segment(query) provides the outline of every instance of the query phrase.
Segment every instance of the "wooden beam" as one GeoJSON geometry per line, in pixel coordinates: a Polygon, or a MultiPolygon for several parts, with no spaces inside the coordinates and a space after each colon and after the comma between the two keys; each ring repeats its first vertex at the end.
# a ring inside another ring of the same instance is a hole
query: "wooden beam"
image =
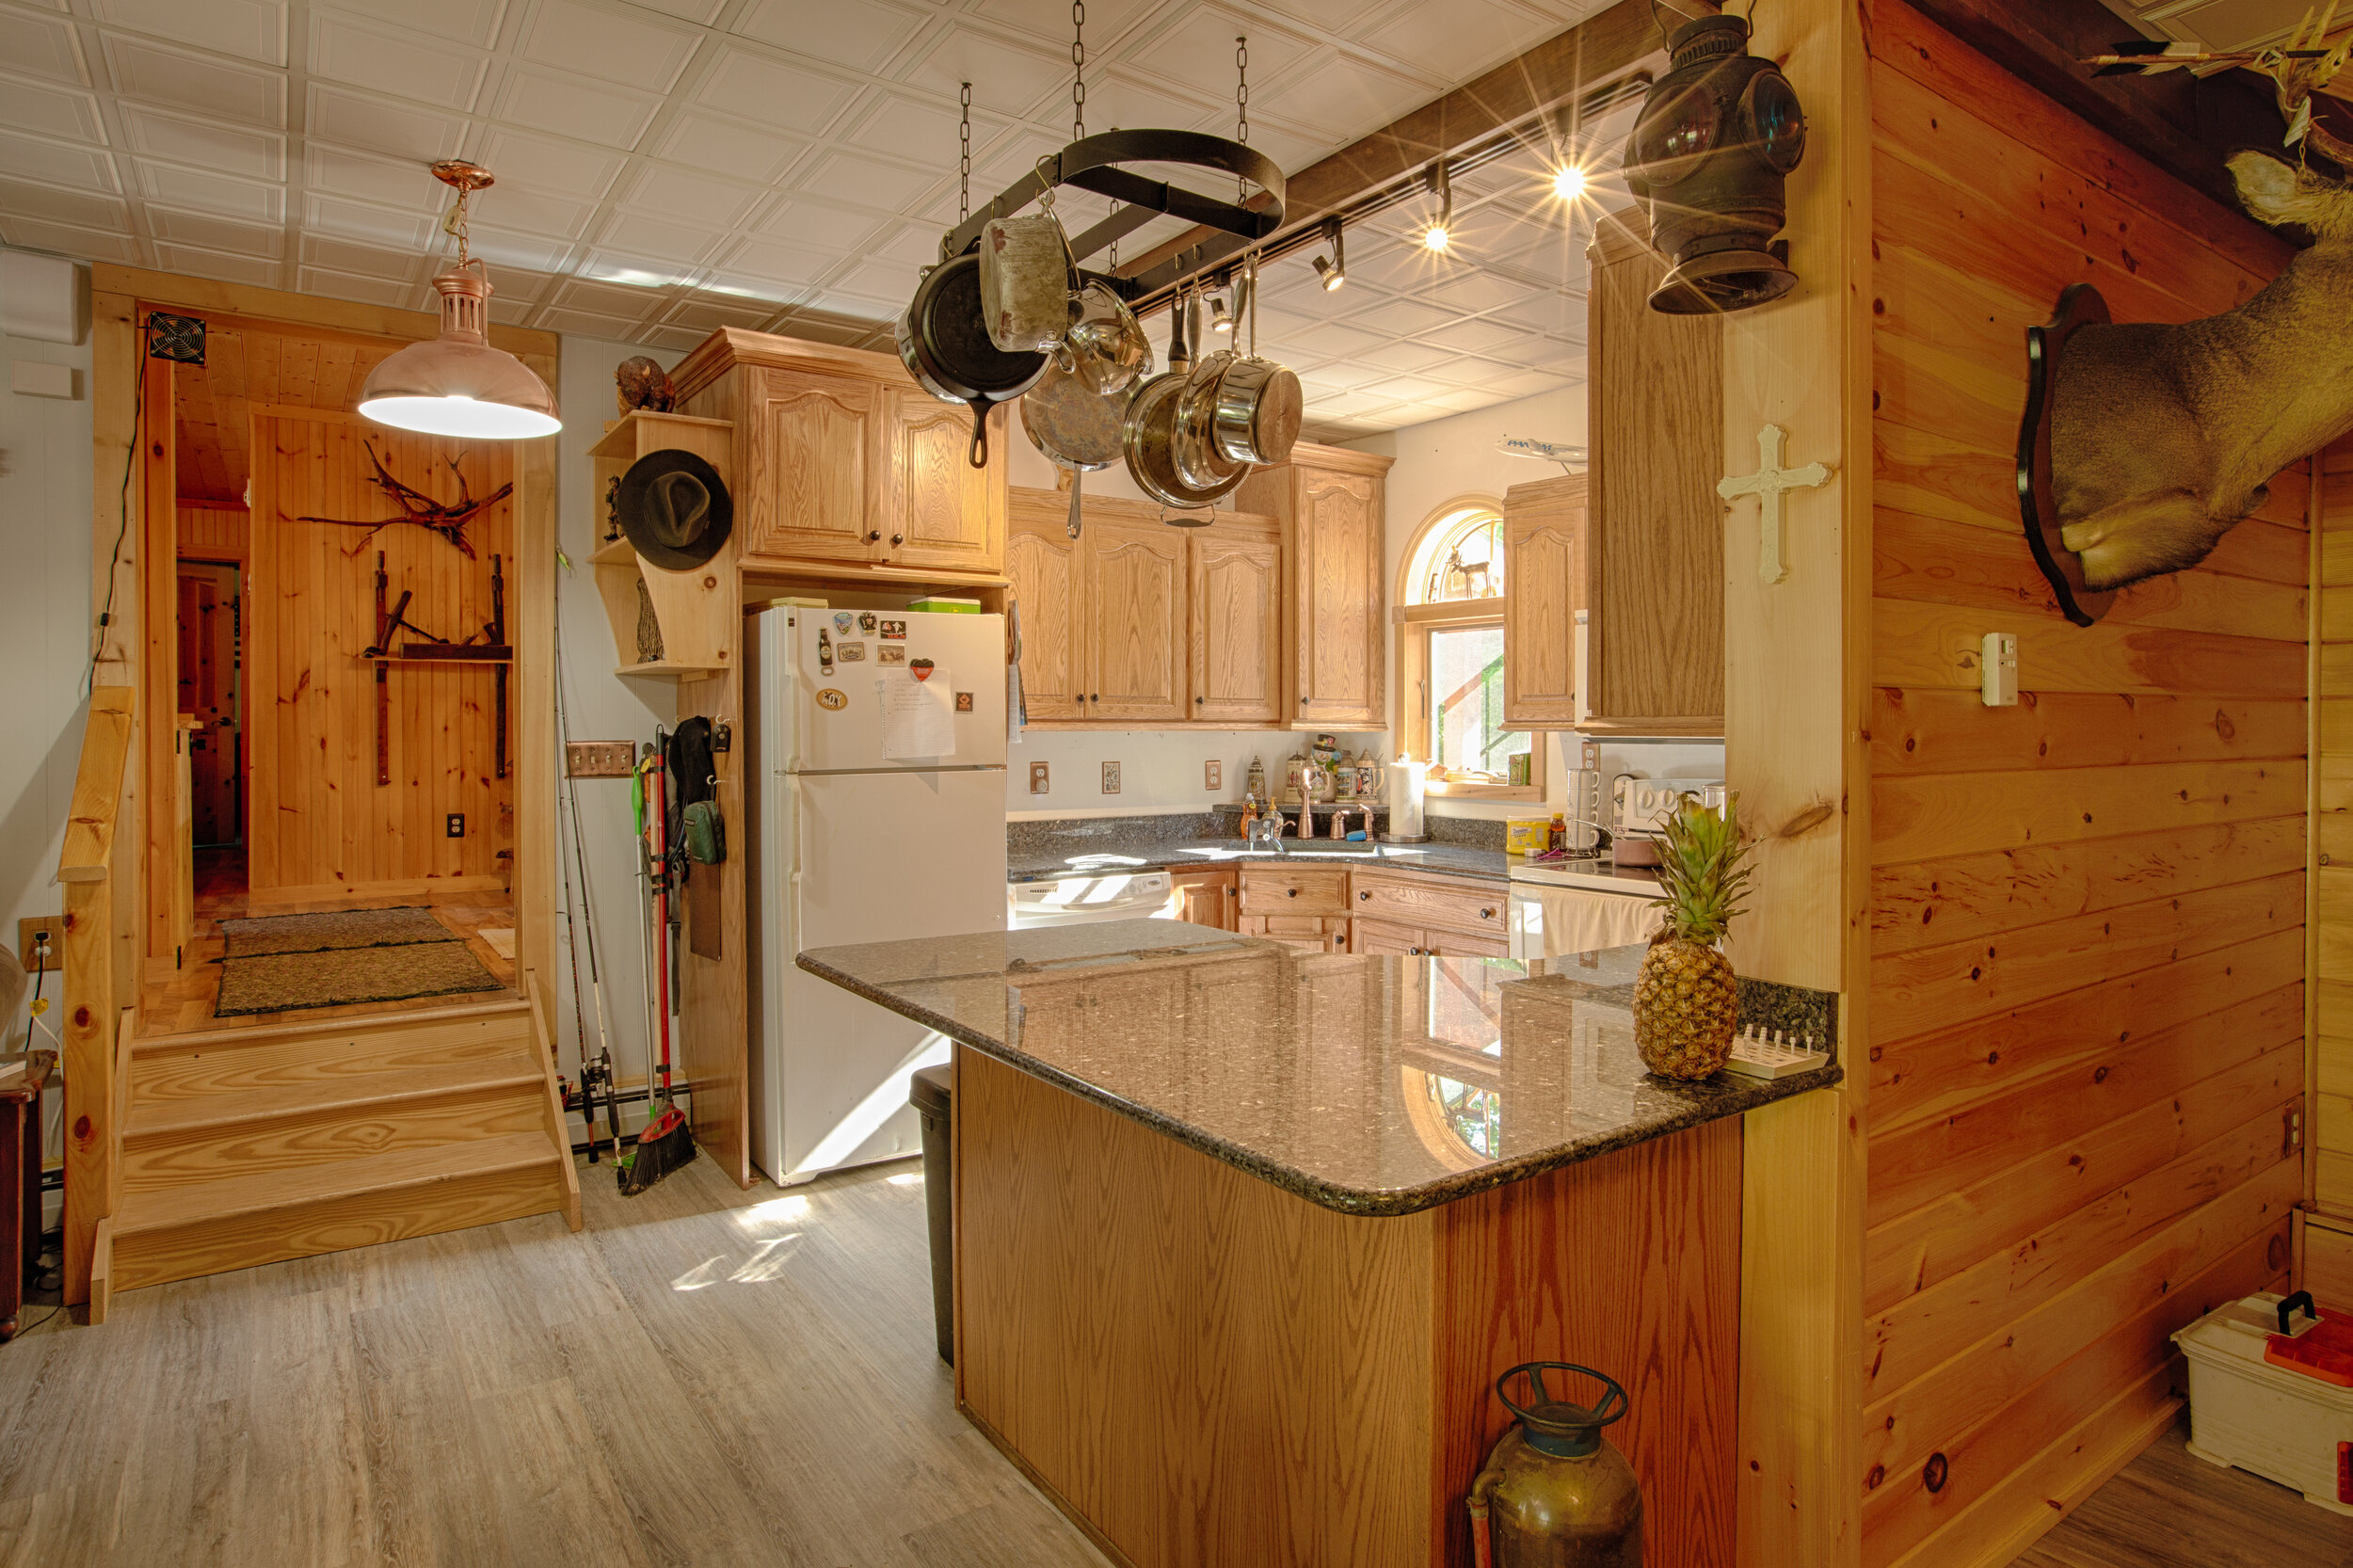
{"type": "MultiPolygon", "coordinates": [[[[1310,226],[1359,198],[1443,155],[1452,153],[1533,114],[1551,109],[1646,64],[1664,71],[1664,44],[1648,0],[1625,0],[1287,178],[1284,233],[1310,226]]],[[[1136,277],[1222,232],[1195,226],[1118,269],[1123,277],[1136,277]]],[[[1712,0],[1676,0],[1684,11],[1718,10],[1712,0]]]]}
{"type": "Polygon", "coordinates": [[[2241,212],[2224,160],[2233,152],[2252,146],[2277,152],[2285,126],[2270,94],[2245,72],[2232,72],[2200,80],[2181,71],[2152,78],[2134,75],[2097,77],[2077,60],[2134,36],[2133,27],[2099,0],[2041,0],[2030,6],[2009,0],[1911,0],[1920,11],[2041,93],[2130,146],[2233,215],[2241,212]]]}
{"type": "MultiPolygon", "coordinates": [[[[152,306],[283,334],[291,328],[309,328],[341,338],[417,341],[436,336],[440,320],[434,312],[377,306],[106,264],[92,264],[92,293],[126,295],[152,306]]],[[[488,334],[491,344],[520,356],[536,354],[552,360],[560,351],[560,337],[553,332],[492,324],[488,334]]]]}

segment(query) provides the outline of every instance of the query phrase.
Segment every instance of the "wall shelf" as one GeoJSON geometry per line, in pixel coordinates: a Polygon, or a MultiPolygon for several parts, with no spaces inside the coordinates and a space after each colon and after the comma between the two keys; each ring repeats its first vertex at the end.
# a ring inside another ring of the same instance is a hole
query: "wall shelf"
{"type": "MultiPolygon", "coordinates": [[[[599,543],[588,557],[621,662],[616,674],[693,680],[706,678],[728,670],[736,632],[732,602],[740,552],[739,535],[731,534],[717,554],[695,569],[673,571],[644,560],[625,537],[599,543]],[[637,660],[641,584],[661,638],[662,658],[652,661],[637,660]]],[[[623,417],[592,447],[600,536],[610,524],[603,499],[611,487],[638,459],[655,451],[685,450],[707,459],[732,491],[732,422],[636,409],[623,417]]]]}
{"type": "Polygon", "coordinates": [[[616,667],[616,677],[633,677],[684,679],[704,679],[723,673],[728,666],[724,664],[695,664],[665,660],[616,667]]]}

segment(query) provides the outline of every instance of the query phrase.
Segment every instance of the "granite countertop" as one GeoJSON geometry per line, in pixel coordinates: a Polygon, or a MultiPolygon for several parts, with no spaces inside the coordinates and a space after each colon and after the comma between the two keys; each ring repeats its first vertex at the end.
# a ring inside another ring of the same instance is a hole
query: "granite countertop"
{"type": "Polygon", "coordinates": [[[1641,948],[1535,961],[1301,954],[1275,943],[1175,921],[1132,920],[811,950],[799,955],[801,968],[963,1043],[1329,1208],[1359,1215],[1406,1214],[1838,1081],[1836,1064],[1770,1082],[1723,1075],[1693,1084],[1647,1075],[1634,1048],[1630,1009],[1641,948]]]}

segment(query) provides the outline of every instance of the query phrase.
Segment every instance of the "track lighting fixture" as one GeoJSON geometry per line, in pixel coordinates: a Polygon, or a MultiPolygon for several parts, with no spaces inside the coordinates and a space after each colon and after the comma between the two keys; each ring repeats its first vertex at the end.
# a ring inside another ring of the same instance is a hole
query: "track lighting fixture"
{"type": "Polygon", "coordinates": [[[1231,333],[1234,328],[1234,322],[1225,298],[1214,296],[1209,301],[1211,315],[1209,326],[1212,331],[1222,333],[1231,333]]]}
{"type": "Polygon", "coordinates": [[[1325,292],[1334,292],[1342,287],[1346,280],[1344,244],[1344,228],[1340,220],[1336,218],[1326,221],[1323,232],[1331,252],[1329,259],[1322,255],[1315,256],[1312,264],[1325,292]]]}
{"type": "Polygon", "coordinates": [[[1442,159],[1433,166],[1430,189],[1438,200],[1438,210],[1434,218],[1424,230],[1421,236],[1423,247],[1433,252],[1442,253],[1449,249],[1452,216],[1451,194],[1445,163],[1442,159]]]}
{"type": "Polygon", "coordinates": [[[1567,164],[1556,170],[1552,178],[1552,186],[1555,197],[1564,200],[1574,200],[1585,195],[1589,180],[1584,169],[1575,164],[1567,164]]]}

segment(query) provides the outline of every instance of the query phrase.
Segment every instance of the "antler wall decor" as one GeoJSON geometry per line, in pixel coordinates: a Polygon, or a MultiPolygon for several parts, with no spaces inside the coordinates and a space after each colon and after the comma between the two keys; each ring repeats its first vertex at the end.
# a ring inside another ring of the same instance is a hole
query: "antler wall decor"
{"type": "Polygon", "coordinates": [[[359,546],[344,553],[356,556],[374,534],[385,527],[406,522],[424,527],[447,540],[472,560],[476,553],[463,533],[468,521],[513,492],[512,480],[481,500],[472,499],[457,458],[447,459],[459,487],[459,501],[445,504],[398,481],[391,474],[371,443],[363,443],[376,471],[375,482],[401,507],[403,515],[371,521],[304,516],[299,520],[361,528],[368,531],[359,546]]]}

